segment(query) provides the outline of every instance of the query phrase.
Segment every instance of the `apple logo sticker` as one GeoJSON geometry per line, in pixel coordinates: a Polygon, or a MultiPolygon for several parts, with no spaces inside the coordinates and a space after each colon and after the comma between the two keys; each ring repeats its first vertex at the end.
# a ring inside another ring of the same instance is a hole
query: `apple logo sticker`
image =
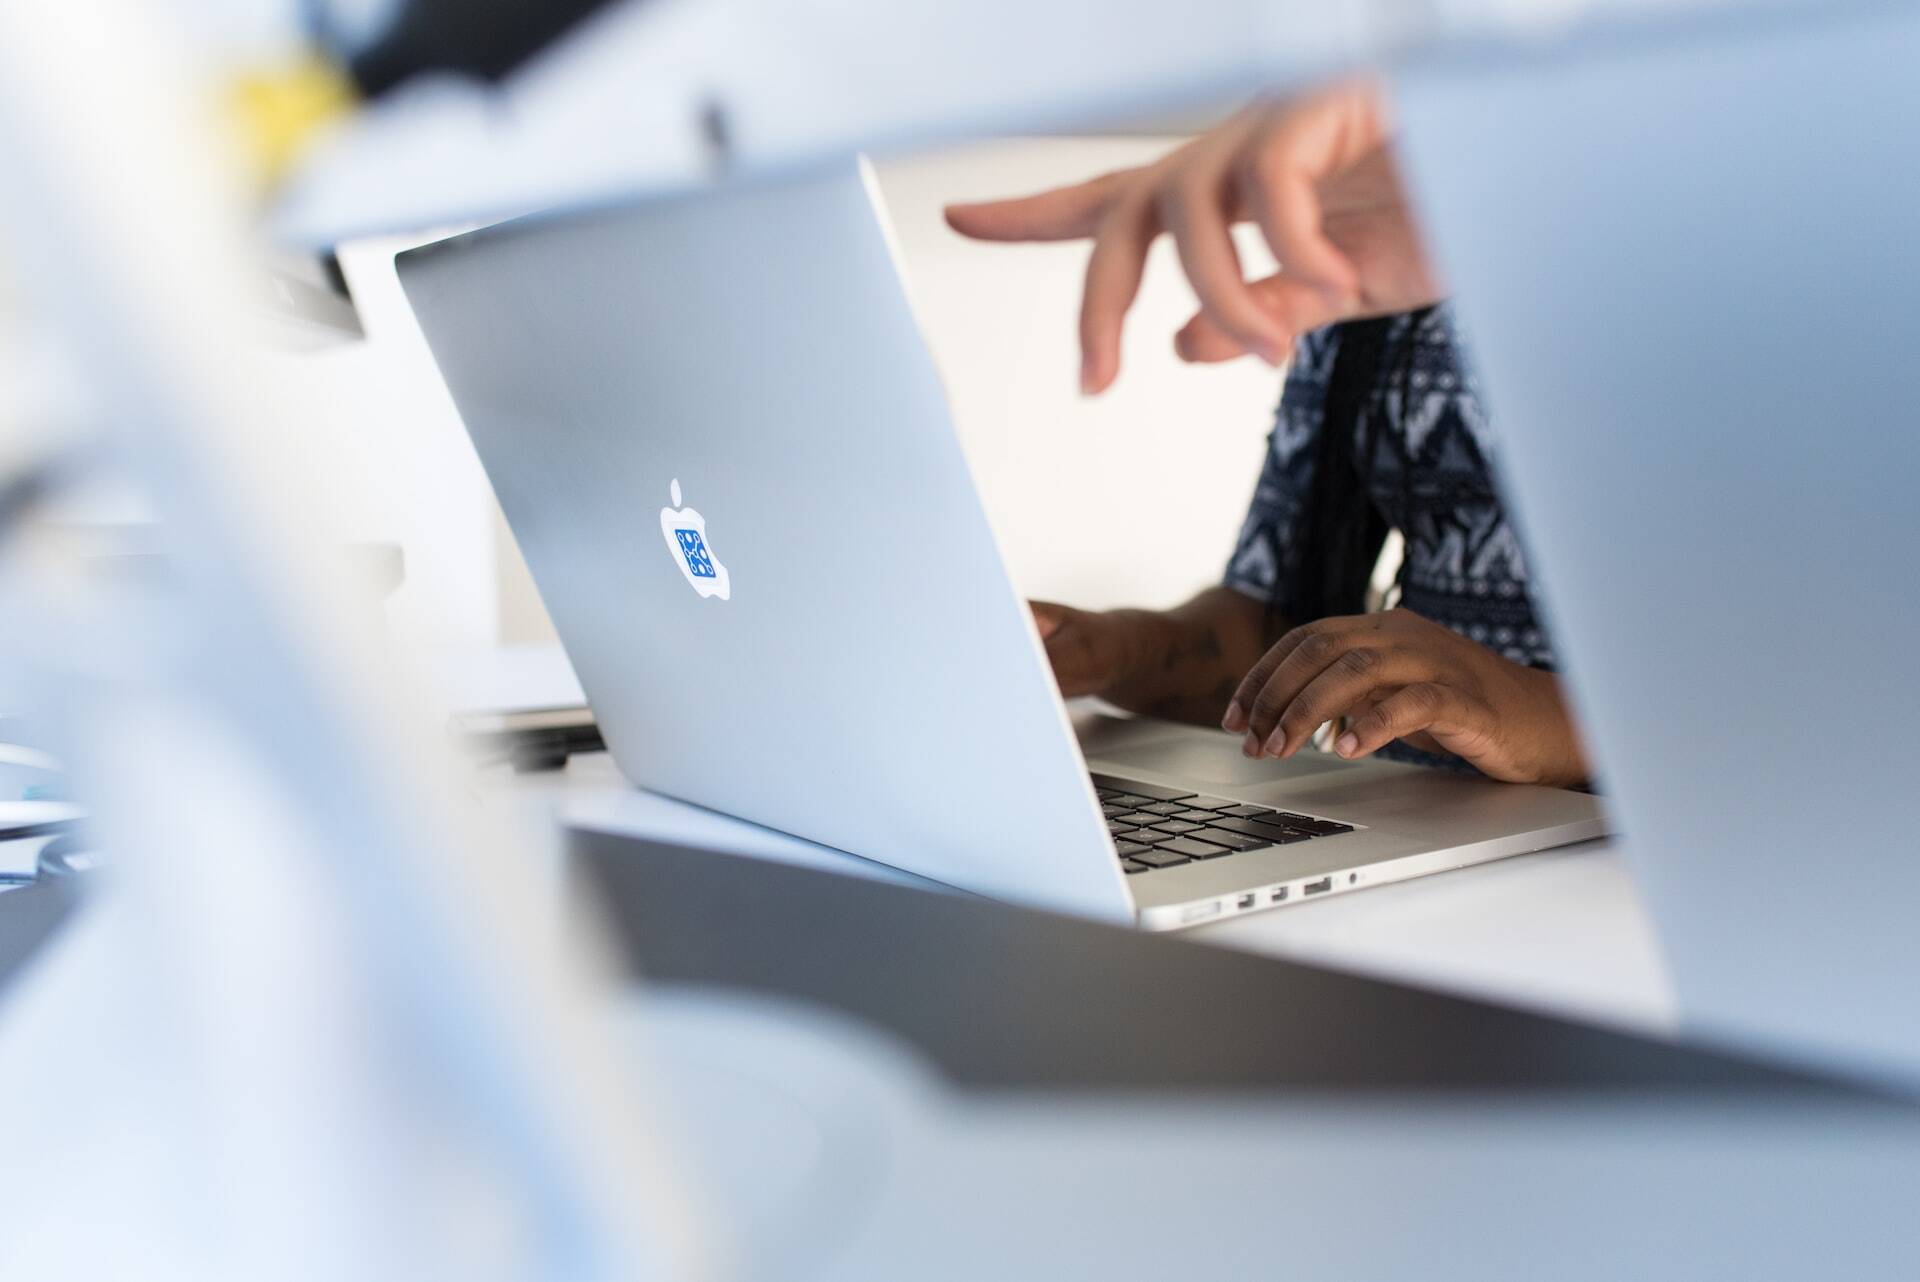
{"type": "Polygon", "coordinates": [[[691,507],[681,507],[682,493],[679,481],[675,477],[670,484],[670,506],[662,509],[660,515],[663,536],[674,561],[689,584],[703,598],[716,597],[724,601],[730,598],[730,578],[727,568],[720,563],[707,542],[705,517],[691,507]]]}

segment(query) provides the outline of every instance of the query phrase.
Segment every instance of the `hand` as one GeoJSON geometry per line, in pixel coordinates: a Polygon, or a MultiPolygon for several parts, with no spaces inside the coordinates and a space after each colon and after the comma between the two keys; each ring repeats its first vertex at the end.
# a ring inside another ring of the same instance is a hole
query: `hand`
{"type": "Polygon", "coordinates": [[[1397,738],[1458,755],[1494,779],[1561,786],[1582,784],[1590,775],[1555,676],[1516,664],[1442,626],[1398,608],[1381,614],[1327,619],[1295,629],[1283,636],[1245,676],[1222,722],[1227,730],[1246,733],[1247,755],[1287,758],[1307,744],[1320,725],[1339,716],[1350,718],[1334,749],[1349,760],[1364,757],[1397,738]]]}
{"type": "Polygon", "coordinates": [[[1025,198],[948,207],[947,222],[963,235],[994,241],[1093,239],[1080,315],[1083,392],[1098,394],[1117,378],[1123,319],[1136,298],[1150,244],[1163,231],[1171,233],[1202,310],[1176,335],[1176,349],[1185,360],[1219,362],[1251,351],[1278,366],[1299,334],[1339,320],[1408,310],[1440,300],[1443,292],[1422,245],[1415,218],[1398,178],[1384,100],[1371,81],[1350,81],[1289,102],[1259,104],[1154,163],[1025,198]],[[1234,222],[1256,221],[1283,270],[1259,282],[1247,282],[1229,232],[1234,222]]]}
{"type": "Polygon", "coordinates": [[[1128,666],[1125,627],[1113,615],[1085,611],[1044,601],[1034,601],[1029,604],[1063,698],[1106,694],[1121,678],[1128,666]]]}

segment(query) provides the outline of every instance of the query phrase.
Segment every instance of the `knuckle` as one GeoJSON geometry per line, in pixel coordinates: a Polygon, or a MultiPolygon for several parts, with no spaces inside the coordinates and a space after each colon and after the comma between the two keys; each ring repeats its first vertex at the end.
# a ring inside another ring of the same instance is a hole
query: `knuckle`
{"type": "Polygon", "coordinates": [[[1161,184],[1154,192],[1153,205],[1163,224],[1169,227],[1179,227],[1183,221],[1185,203],[1181,183],[1176,179],[1161,184]]]}
{"type": "Polygon", "coordinates": [[[1304,661],[1316,667],[1323,667],[1332,662],[1340,654],[1340,644],[1335,636],[1322,632],[1311,636],[1301,643],[1298,652],[1304,661]]]}
{"type": "Polygon", "coordinates": [[[1245,195],[1256,198],[1262,195],[1273,184],[1273,175],[1270,161],[1260,149],[1245,150],[1234,158],[1232,166],[1233,177],[1245,195]]]}
{"type": "Polygon", "coordinates": [[[1246,150],[1239,159],[1238,168],[1243,180],[1263,193],[1279,187],[1287,181],[1289,174],[1288,161],[1282,148],[1254,147],[1246,150]]]}
{"type": "Polygon", "coordinates": [[[1118,199],[1107,202],[1096,220],[1094,231],[1095,249],[1104,246],[1110,247],[1130,231],[1138,218],[1137,208],[1131,200],[1118,199]]]}
{"type": "Polygon", "coordinates": [[[1407,686],[1401,694],[1408,711],[1424,716],[1436,714],[1445,704],[1445,691],[1439,686],[1428,681],[1407,686]]]}
{"type": "Polygon", "coordinates": [[[1256,712],[1258,701],[1258,696],[1261,688],[1257,683],[1243,682],[1236,689],[1230,702],[1237,705],[1250,714],[1256,712]]]}
{"type": "Polygon", "coordinates": [[[1378,711],[1370,711],[1347,721],[1347,732],[1352,733],[1361,743],[1371,743],[1376,740],[1383,740],[1393,737],[1390,724],[1384,714],[1378,711]]]}
{"type": "Polygon", "coordinates": [[[1253,710],[1256,719],[1265,722],[1278,718],[1285,708],[1281,692],[1275,686],[1267,686],[1262,688],[1254,701],[1253,710]]]}
{"type": "Polygon", "coordinates": [[[1210,184],[1202,177],[1183,171],[1172,176],[1157,192],[1157,208],[1165,225],[1189,231],[1215,214],[1209,212],[1217,209],[1218,201],[1210,184]]]}
{"type": "Polygon", "coordinates": [[[1290,738],[1308,735],[1327,719],[1297,700],[1285,711],[1280,720],[1280,728],[1286,731],[1290,738]]]}
{"type": "Polygon", "coordinates": [[[1381,665],[1382,659],[1378,650],[1362,647],[1350,650],[1340,657],[1335,665],[1344,676],[1355,678],[1367,678],[1373,675],[1381,665]]]}
{"type": "Polygon", "coordinates": [[[1211,174],[1215,165],[1201,153],[1191,153],[1182,156],[1168,171],[1163,185],[1168,190],[1176,193],[1183,198],[1192,199],[1203,196],[1212,184],[1211,174]]]}
{"type": "Polygon", "coordinates": [[[1272,684],[1264,684],[1256,692],[1253,703],[1256,708],[1277,715],[1284,707],[1278,687],[1272,684]]]}

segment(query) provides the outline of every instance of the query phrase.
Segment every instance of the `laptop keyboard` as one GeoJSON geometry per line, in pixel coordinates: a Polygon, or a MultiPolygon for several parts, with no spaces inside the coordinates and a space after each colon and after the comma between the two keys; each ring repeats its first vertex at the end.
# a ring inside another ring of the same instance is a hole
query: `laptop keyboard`
{"type": "Polygon", "coordinates": [[[1095,773],[1092,779],[1124,870],[1132,874],[1351,832],[1354,826],[1321,818],[1095,773]]]}

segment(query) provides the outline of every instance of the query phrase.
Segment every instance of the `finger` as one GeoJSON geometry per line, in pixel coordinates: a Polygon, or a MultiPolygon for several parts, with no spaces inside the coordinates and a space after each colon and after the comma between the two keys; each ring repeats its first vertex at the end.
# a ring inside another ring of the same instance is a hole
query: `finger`
{"type": "Polygon", "coordinates": [[[1377,632],[1365,616],[1348,616],[1319,622],[1299,631],[1306,632],[1274,667],[1263,686],[1249,694],[1246,704],[1248,717],[1246,747],[1249,756],[1262,755],[1284,712],[1309,683],[1342,658],[1348,652],[1365,644],[1377,632]]]}
{"type": "Polygon", "coordinates": [[[1328,238],[1324,229],[1325,208],[1317,184],[1351,162],[1348,152],[1358,132],[1371,144],[1384,127],[1370,106],[1375,100],[1371,86],[1342,86],[1284,109],[1282,121],[1244,151],[1237,175],[1242,206],[1252,215],[1284,271],[1339,298],[1357,292],[1357,274],[1351,262],[1328,238]]]}
{"type": "Polygon", "coordinates": [[[1056,633],[1065,622],[1068,614],[1068,608],[1046,601],[1034,600],[1028,602],[1030,611],[1033,616],[1039,635],[1044,640],[1056,633]]]}
{"type": "Polygon", "coordinates": [[[1243,677],[1230,701],[1222,720],[1222,729],[1232,733],[1242,733],[1248,731],[1249,711],[1255,698],[1275,670],[1301,638],[1304,629],[1293,629],[1283,636],[1261,656],[1243,677]]]}
{"type": "Polygon", "coordinates": [[[1283,708],[1264,744],[1264,755],[1286,758],[1307,744],[1320,726],[1338,717],[1382,701],[1383,692],[1436,677],[1438,671],[1431,657],[1411,650],[1362,645],[1347,650],[1316,676],[1283,708]]]}
{"type": "Polygon", "coordinates": [[[1274,672],[1306,641],[1325,632],[1335,631],[1357,619],[1325,619],[1292,629],[1264,653],[1243,678],[1230,702],[1222,723],[1224,729],[1236,733],[1248,730],[1251,710],[1259,693],[1264,689],[1274,672]]]}
{"type": "Polygon", "coordinates": [[[1472,733],[1475,727],[1475,706],[1453,688],[1434,682],[1418,682],[1408,685],[1353,720],[1335,743],[1335,752],[1343,758],[1354,759],[1371,754],[1388,743],[1426,731],[1442,738],[1472,733]]]}
{"type": "Polygon", "coordinates": [[[1080,336],[1082,352],[1081,389],[1086,395],[1095,395],[1109,387],[1119,372],[1121,340],[1126,316],[1138,294],[1150,245],[1160,229],[1151,201],[1135,200],[1116,204],[1101,222],[1087,265],[1080,318],[1080,336]]]}
{"type": "Polygon", "coordinates": [[[945,207],[946,222],[954,231],[974,239],[1001,242],[1051,241],[1086,238],[1094,234],[1102,216],[1122,186],[1139,171],[1118,171],[1081,183],[1023,197],[981,202],[956,203],[945,207]]]}
{"type": "MultiPolygon", "coordinates": [[[[1348,310],[1336,307],[1323,292],[1301,281],[1280,274],[1255,282],[1248,287],[1258,306],[1269,316],[1289,345],[1302,335],[1348,317],[1348,310]]],[[[1246,354],[1247,349],[1215,323],[1206,312],[1196,313],[1174,337],[1175,352],[1184,360],[1198,364],[1232,360],[1246,354]]]]}
{"type": "Polygon", "coordinates": [[[1322,292],[1336,306],[1358,293],[1358,273],[1353,263],[1333,244],[1324,231],[1321,199],[1312,172],[1287,162],[1276,168],[1258,161],[1240,188],[1242,204],[1252,215],[1286,274],[1322,292]]]}
{"type": "Polygon", "coordinates": [[[1180,175],[1163,191],[1159,206],[1161,221],[1174,238],[1184,272],[1207,315],[1221,329],[1248,350],[1277,366],[1285,361],[1289,343],[1254,300],[1232,240],[1229,215],[1219,184],[1208,179],[1206,169],[1180,175]]]}

